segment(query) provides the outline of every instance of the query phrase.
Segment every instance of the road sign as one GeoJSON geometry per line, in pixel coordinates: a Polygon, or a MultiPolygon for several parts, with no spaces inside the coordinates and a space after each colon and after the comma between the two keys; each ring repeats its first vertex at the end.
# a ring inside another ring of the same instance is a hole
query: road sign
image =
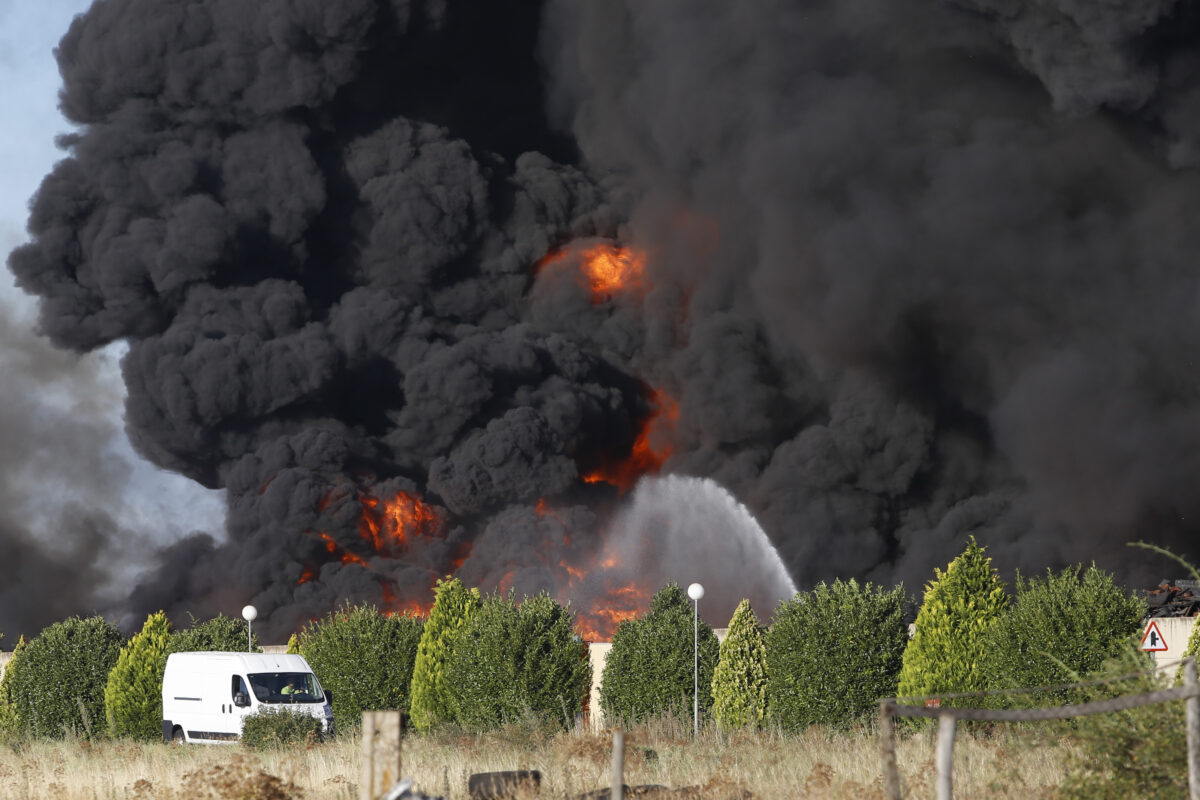
{"type": "Polygon", "coordinates": [[[1141,650],[1149,652],[1164,652],[1169,649],[1155,620],[1151,620],[1142,638],[1141,645],[1141,650]]]}

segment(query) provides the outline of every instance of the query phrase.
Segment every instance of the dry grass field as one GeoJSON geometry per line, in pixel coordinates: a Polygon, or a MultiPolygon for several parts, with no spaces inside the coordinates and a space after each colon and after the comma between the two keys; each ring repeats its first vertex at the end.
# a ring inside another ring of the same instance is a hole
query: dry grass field
{"type": "MultiPolygon", "coordinates": [[[[293,798],[357,800],[359,741],[349,740],[263,753],[237,746],[173,746],[119,741],[34,742],[0,747],[0,800],[205,800],[289,800],[293,798]]],[[[687,724],[666,722],[627,733],[626,783],[704,787],[693,796],[706,798],[751,797],[763,799],[834,798],[869,800],[882,797],[876,739],[868,734],[829,734],[815,730],[799,737],[767,733],[726,735],[707,730],[693,743],[687,724]]],[[[551,735],[516,726],[488,736],[409,736],[403,746],[403,771],[421,791],[458,800],[467,797],[467,776],[474,771],[536,769],[543,773],[542,798],[565,798],[608,786],[611,736],[572,733],[551,735]]],[[[1051,798],[1062,779],[1067,749],[1047,737],[1003,733],[989,737],[960,736],[956,749],[955,798],[1051,798]]],[[[898,759],[911,798],[933,797],[933,734],[917,734],[899,742],[898,759]]]]}

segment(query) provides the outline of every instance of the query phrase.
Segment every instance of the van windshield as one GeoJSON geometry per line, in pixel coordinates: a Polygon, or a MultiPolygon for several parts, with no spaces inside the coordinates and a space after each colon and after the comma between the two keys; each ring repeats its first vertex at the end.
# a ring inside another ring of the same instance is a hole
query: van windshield
{"type": "Polygon", "coordinates": [[[272,672],[270,673],[250,673],[248,676],[251,688],[260,703],[307,703],[324,702],[323,692],[313,673],[293,672],[272,672]]]}

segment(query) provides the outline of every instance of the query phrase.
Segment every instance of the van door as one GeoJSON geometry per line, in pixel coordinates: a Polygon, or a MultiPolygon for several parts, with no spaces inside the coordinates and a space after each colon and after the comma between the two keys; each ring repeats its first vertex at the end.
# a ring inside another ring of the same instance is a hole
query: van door
{"type": "Polygon", "coordinates": [[[214,729],[217,738],[223,741],[233,741],[240,737],[246,709],[236,705],[237,694],[241,691],[244,684],[243,676],[233,673],[228,667],[213,674],[214,690],[213,695],[217,701],[215,710],[217,714],[214,729]]]}
{"type": "Polygon", "coordinates": [[[230,686],[235,733],[240,737],[246,717],[253,713],[257,710],[257,702],[250,690],[248,683],[245,676],[236,674],[231,677],[230,686]]]}

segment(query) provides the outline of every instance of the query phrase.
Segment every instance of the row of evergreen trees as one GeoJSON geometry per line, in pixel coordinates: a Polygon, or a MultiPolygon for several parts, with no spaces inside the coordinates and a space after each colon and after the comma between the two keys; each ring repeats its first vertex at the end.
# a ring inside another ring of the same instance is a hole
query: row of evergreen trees
{"type": "MultiPolygon", "coordinates": [[[[1078,566],[1030,580],[1019,576],[1012,596],[975,540],[927,586],[911,638],[912,603],[903,590],[845,581],[821,584],[780,604],[765,628],[745,600],[736,610],[720,646],[708,624],[699,623],[700,705],[707,717],[728,728],[775,724],[790,730],[815,724],[850,727],[874,712],[881,696],[916,697],[1065,683],[1095,670],[1137,630],[1145,610],[1141,601],[1125,595],[1105,572],[1078,566]]],[[[499,596],[485,597],[450,578],[438,582],[429,618],[384,615],[372,607],[346,607],[308,625],[289,642],[289,651],[303,653],[335,700],[334,713],[344,726],[352,725],[365,709],[403,708],[419,731],[450,722],[476,732],[528,717],[569,726],[583,708],[591,676],[586,645],[574,634],[572,613],[544,594],[517,603],[499,596]]],[[[222,616],[177,632],[159,612],[128,642],[103,618],[72,619],[50,626],[31,642],[20,642],[0,684],[0,731],[30,736],[60,736],[69,731],[150,738],[160,735],[162,674],[168,653],[189,650],[242,650],[247,640],[245,623],[222,616]]],[[[635,721],[666,713],[690,715],[693,699],[693,610],[679,586],[671,583],[653,597],[648,614],[618,626],[602,678],[601,705],[609,720],[635,721]]],[[[1067,698],[1060,690],[1014,698],[998,695],[988,703],[1059,702],[1067,698]]]]}
{"type": "MultiPolygon", "coordinates": [[[[1117,655],[1140,626],[1146,608],[1139,599],[1126,595],[1107,574],[1093,567],[1076,566],[1037,578],[1018,577],[1011,597],[983,549],[972,538],[964,552],[928,585],[910,637],[911,604],[902,587],[888,589],[851,580],[819,585],[782,603],[765,629],[745,600],[737,609],[719,650],[710,627],[700,625],[701,706],[722,727],[760,726],[768,721],[790,731],[817,724],[843,728],[858,724],[877,711],[879,698],[899,696],[914,700],[936,695],[943,704],[1003,706],[1062,703],[1069,699],[1066,689],[1008,694],[1009,689],[1058,685],[1078,680],[1117,655]],[[944,698],[945,694],[994,692],[971,698],[944,698]]],[[[670,585],[656,595],[645,618],[621,624],[615,636],[600,691],[606,715],[631,721],[692,708],[692,611],[678,586],[670,585]]]]}

